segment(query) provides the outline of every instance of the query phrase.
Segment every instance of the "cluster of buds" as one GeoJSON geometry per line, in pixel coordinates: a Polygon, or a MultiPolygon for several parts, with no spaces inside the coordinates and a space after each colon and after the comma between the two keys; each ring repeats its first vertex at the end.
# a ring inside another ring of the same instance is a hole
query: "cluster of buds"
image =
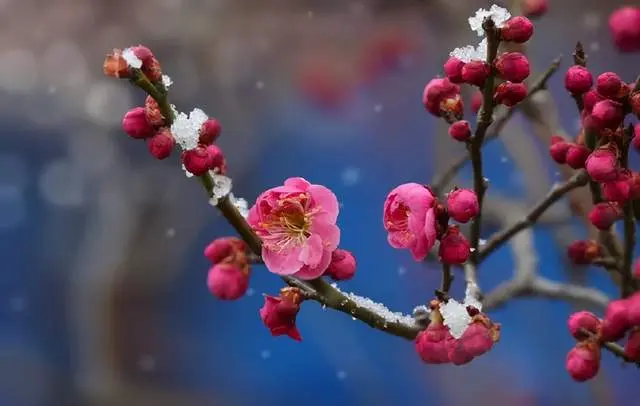
{"type": "Polygon", "coordinates": [[[597,376],[600,364],[600,348],[604,342],[614,342],[626,339],[624,350],[624,357],[631,362],[640,362],[640,293],[636,293],[628,298],[611,301],[608,305],[603,319],[600,319],[590,312],[582,311],[572,314],[568,321],[568,326],[572,335],[578,342],[575,347],[570,350],[567,356],[566,367],[570,375],[577,381],[585,381],[597,376]]]}
{"type": "Polygon", "coordinates": [[[265,301],[263,306],[259,311],[260,317],[273,336],[281,336],[285,335],[297,341],[301,341],[302,338],[296,324],[297,315],[300,309],[300,305],[304,299],[304,297],[298,288],[287,287],[280,290],[279,296],[274,296],[264,295],[265,301]]]}
{"type": "Polygon", "coordinates": [[[441,262],[448,265],[461,264],[465,263],[469,258],[471,247],[469,242],[465,236],[461,233],[458,225],[452,225],[448,224],[450,219],[463,224],[468,222],[474,218],[479,214],[480,209],[477,195],[473,190],[455,187],[446,197],[446,208],[440,204],[436,204],[436,223],[438,227],[438,235],[440,242],[439,251],[439,255],[441,262]]]}
{"type": "Polygon", "coordinates": [[[242,240],[235,237],[225,237],[216,239],[205,248],[204,253],[205,257],[213,264],[209,270],[207,280],[207,285],[210,292],[216,297],[223,300],[235,300],[241,298],[246,293],[249,284],[250,270],[250,266],[249,259],[247,255],[247,244],[242,240]]]}
{"type": "Polygon", "coordinates": [[[492,322],[487,315],[480,312],[473,306],[468,306],[462,311],[466,311],[465,325],[462,332],[451,330],[442,314],[446,312],[447,303],[434,299],[430,304],[430,322],[427,328],[419,333],[416,340],[416,351],[424,362],[431,364],[440,364],[451,363],[455,365],[462,365],[471,362],[474,358],[482,355],[490,350],[500,337],[500,325],[492,322]]]}

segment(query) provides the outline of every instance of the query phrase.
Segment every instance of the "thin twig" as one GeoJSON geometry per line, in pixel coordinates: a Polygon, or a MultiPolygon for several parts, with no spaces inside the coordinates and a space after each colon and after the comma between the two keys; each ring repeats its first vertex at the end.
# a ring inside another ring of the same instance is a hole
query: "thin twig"
{"type": "Polygon", "coordinates": [[[549,207],[559,200],[567,193],[576,188],[586,185],[588,180],[588,176],[585,170],[579,170],[572,178],[560,185],[552,189],[547,196],[534,207],[525,218],[505,229],[497,232],[492,238],[491,236],[478,255],[478,260],[481,261],[501,246],[516,234],[524,229],[533,225],[549,207]]]}
{"type": "Polygon", "coordinates": [[[597,266],[599,266],[611,271],[619,272],[618,263],[615,258],[611,257],[601,257],[603,258],[598,258],[592,261],[591,264],[597,266]]]}

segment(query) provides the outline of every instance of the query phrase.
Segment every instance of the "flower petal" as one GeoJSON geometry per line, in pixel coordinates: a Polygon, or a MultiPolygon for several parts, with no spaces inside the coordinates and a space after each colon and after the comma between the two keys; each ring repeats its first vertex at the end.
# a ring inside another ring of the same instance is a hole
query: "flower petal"
{"type": "Polygon", "coordinates": [[[311,185],[307,180],[301,177],[291,177],[293,178],[289,178],[284,182],[284,186],[296,189],[299,191],[306,191],[311,185]]]}
{"type": "Polygon", "coordinates": [[[308,190],[314,202],[316,209],[320,209],[319,213],[315,216],[322,218],[325,221],[331,223],[335,223],[337,219],[339,211],[339,204],[336,195],[329,189],[321,185],[311,185],[308,190]]]}
{"type": "Polygon", "coordinates": [[[263,247],[262,252],[262,257],[267,268],[271,272],[280,275],[290,275],[298,272],[304,264],[299,259],[301,248],[296,248],[281,252],[276,252],[263,247]]]}
{"type": "Polygon", "coordinates": [[[323,241],[319,234],[314,234],[309,237],[304,245],[301,250],[298,257],[299,261],[306,265],[313,267],[317,266],[322,258],[324,248],[323,247],[323,241]]]}
{"type": "Polygon", "coordinates": [[[295,274],[295,276],[301,279],[306,280],[310,280],[315,279],[321,276],[325,272],[329,265],[331,261],[331,251],[327,250],[323,250],[321,261],[314,267],[307,266],[303,266],[300,271],[295,274]]]}

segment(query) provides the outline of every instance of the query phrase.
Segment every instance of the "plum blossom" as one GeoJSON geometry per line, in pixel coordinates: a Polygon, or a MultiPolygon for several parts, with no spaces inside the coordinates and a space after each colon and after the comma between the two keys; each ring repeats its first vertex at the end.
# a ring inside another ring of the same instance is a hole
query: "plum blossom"
{"type": "Polygon", "coordinates": [[[409,249],[417,261],[423,260],[434,245],[436,240],[436,221],[434,209],[435,197],[429,189],[422,185],[415,183],[407,183],[397,187],[390,192],[385,201],[383,215],[384,226],[388,233],[388,242],[392,247],[400,249],[409,249]]]}
{"type": "Polygon", "coordinates": [[[291,275],[307,280],[320,277],[330,264],[332,253],[338,246],[340,238],[340,230],[336,224],[339,208],[337,199],[333,192],[324,186],[312,184],[302,178],[288,178],[282,186],[276,187],[263,192],[249,211],[248,222],[263,242],[262,257],[269,271],[281,275],[291,275]]]}

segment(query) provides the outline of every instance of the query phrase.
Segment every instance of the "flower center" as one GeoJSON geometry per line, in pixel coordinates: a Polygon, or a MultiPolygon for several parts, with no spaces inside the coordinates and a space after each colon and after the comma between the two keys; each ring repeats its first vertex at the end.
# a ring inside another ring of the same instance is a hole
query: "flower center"
{"type": "Polygon", "coordinates": [[[310,230],[314,211],[309,209],[309,200],[307,194],[301,194],[296,196],[289,196],[278,201],[278,206],[271,219],[263,224],[264,235],[262,235],[263,241],[270,249],[277,251],[282,251],[292,247],[303,245],[306,240],[311,234],[310,230]]]}

